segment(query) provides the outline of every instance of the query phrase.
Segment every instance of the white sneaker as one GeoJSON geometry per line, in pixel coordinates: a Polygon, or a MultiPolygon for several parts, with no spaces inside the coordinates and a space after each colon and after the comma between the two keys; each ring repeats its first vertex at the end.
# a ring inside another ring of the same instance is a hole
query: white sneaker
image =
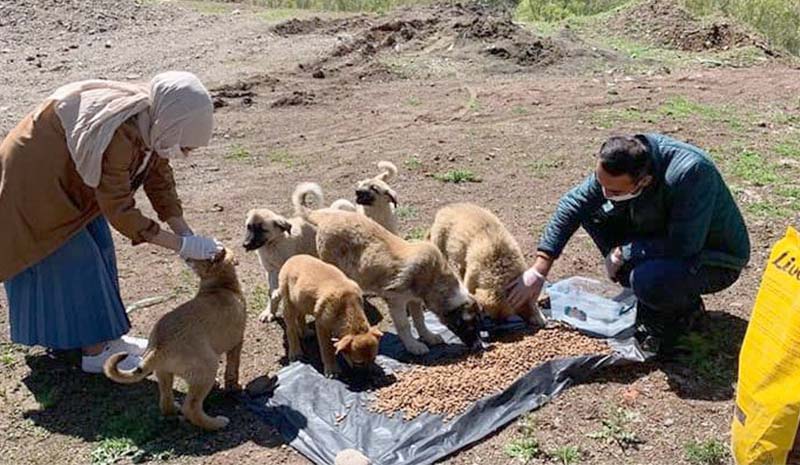
{"type": "MultiPolygon", "coordinates": [[[[108,343],[101,353],[93,356],[83,355],[81,362],[82,372],[96,374],[103,373],[103,367],[107,359],[112,355],[123,351],[119,350],[114,350],[111,343],[108,343]]],[[[140,355],[131,353],[117,365],[120,370],[132,370],[139,366],[141,359],[140,355]]]]}
{"type": "Polygon", "coordinates": [[[141,356],[147,348],[148,343],[147,339],[124,335],[120,338],[109,342],[108,345],[110,346],[112,353],[126,352],[130,355],[134,355],[141,356]]]}

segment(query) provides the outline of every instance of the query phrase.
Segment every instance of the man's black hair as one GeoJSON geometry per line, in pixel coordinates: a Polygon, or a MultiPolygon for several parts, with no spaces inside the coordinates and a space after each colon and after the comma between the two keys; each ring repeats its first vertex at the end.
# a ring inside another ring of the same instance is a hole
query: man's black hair
{"type": "Polygon", "coordinates": [[[603,169],[613,176],[618,176],[626,174],[636,181],[649,174],[652,166],[652,161],[647,147],[642,141],[635,137],[629,136],[612,136],[602,146],[598,155],[598,158],[603,169]]]}

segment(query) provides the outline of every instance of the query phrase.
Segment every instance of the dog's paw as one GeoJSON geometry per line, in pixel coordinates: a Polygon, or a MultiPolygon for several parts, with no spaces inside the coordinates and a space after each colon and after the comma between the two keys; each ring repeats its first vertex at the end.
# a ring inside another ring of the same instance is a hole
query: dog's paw
{"type": "Polygon", "coordinates": [[[224,416],[217,416],[212,418],[207,426],[209,430],[217,430],[225,428],[230,422],[228,418],[224,416]]]}
{"type": "Polygon", "coordinates": [[[324,374],[326,378],[330,379],[334,379],[339,378],[341,374],[341,370],[337,367],[326,367],[324,370],[324,374]]]}
{"type": "Polygon", "coordinates": [[[276,318],[272,311],[269,309],[265,310],[259,314],[258,319],[261,323],[267,323],[272,322],[276,320],[276,318]]]}
{"type": "Polygon", "coordinates": [[[441,335],[432,333],[422,334],[422,338],[427,345],[432,346],[444,344],[444,340],[441,335]]]}
{"type": "Polygon", "coordinates": [[[428,346],[421,342],[416,340],[412,340],[405,342],[404,345],[407,351],[412,354],[418,356],[428,354],[430,350],[429,350],[428,346]]]}
{"type": "Polygon", "coordinates": [[[178,416],[181,412],[181,407],[179,403],[174,401],[167,404],[161,404],[161,412],[163,416],[168,417],[178,416]]]}

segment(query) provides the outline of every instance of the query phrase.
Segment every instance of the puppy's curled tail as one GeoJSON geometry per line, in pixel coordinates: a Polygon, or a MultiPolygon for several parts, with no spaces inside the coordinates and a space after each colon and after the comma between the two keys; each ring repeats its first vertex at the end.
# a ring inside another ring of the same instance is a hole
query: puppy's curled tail
{"type": "Polygon", "coordinates": [[[342,198],[335,201],[331,204],[330,208],[336,210],[355,212],[357,211],[356,207],[353,203],[346,199],[342,198]]]}
{"type": "Polygon", "coordinates": [[[157,356],[155,351],[150,350],[146,352],[138,367],[131,370],[120,370],[117,365],[129,354],[125,352],[114,354],[107,359],[104,365],[104,373],[110,379],[118,383],[127,384],[137,383],[154,371],[153,365],[157,356]]]}
{"type": "Polygon", "coordinates": [[[310,196],[317,206],[321,206],[324,202],[324,196],[321,188],[318,184],[310,182],[305,182],[298,185],[295,189],[292,195],[292,201],[295,211],[295,215],[305,217],[310,213],[310,205],[308,197],[310,196]]]}
{"type": "Polygon", "coordinates": [[[389,181],[397,175],[398,171],[396,165],[391,162],[387,161],[378,161],[378,168],[383,172],[377,176],[384,181],[389,181]]]}

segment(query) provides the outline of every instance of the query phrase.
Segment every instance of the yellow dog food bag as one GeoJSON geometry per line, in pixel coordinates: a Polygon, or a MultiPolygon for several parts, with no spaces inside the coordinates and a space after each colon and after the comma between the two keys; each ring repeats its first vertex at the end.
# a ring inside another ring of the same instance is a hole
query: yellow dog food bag
{"type": "Polygon", "coordinates": [[[784,238],[774,246],[760,286],[739,358],[739,377],[732,431],[732,448],[737,465],[800,465],[800,445],[797,438],[800,419],[800,236],[795,229],[789,228],[784,238]]]}

